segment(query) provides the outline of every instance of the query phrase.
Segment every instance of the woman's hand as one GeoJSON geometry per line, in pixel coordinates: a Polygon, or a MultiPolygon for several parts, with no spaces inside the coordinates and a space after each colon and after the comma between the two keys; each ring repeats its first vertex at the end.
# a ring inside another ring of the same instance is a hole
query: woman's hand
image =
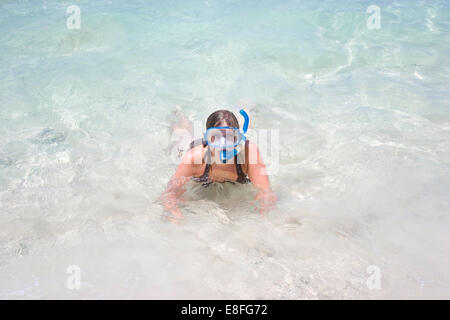
{"type": "Polygon", "coordinates": [[[276,201],[278,200],[277,196],[271,191],[267,191],[269,192],[261,192],[256,195],[255,199],[257,203],[257,206],[259,213],[263,215],[265,213],[275,208],[276,201]]]}
{"type": "Polygon", "coordinates": [[[169,210],[168,211],[170,212],[171,216],[167,216],[167,217],[172,224],[179,224],[180,222],[183,218],[182,212],[180,208],[176,207],[169,210]]]}
{"type": "Polygon", "coordinates": [[[172,192],[166,190],[166,191],[162,196],[162,202],[165,209],[165,210],[169,213],[165,216],[173,223],[177,222],[184,217],[181,210],[177,205],[180,201],[176,195],[172,192]]]}

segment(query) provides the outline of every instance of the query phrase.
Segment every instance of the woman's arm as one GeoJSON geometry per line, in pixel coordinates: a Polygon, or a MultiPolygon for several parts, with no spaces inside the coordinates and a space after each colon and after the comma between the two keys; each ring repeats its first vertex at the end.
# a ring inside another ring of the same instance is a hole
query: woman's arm
{"type": "Polygon", "coordinates": [[[192,148],[184,155],[180,163],[177,168],[175,174],[171,178],[166,189],[165,190],[162,195],[162,202],[164,207],[176,217],[182,217],[182,213],[178,205],[180,198],[185,191],[183,187],[188,180],[195,174],[196,168],[195,159],[197,151],[196,148],[192,148]]]}
{"type": "Polygon", "coordinates": [[[258,193],[255,198],[260,204],[260,213],[262,214],[267,211],[273,208],[277,200],[276,196],[271,190],[267,171],[265,165],[262,160],[257,146],[249,141],[248,152],[248,175],[253,185],[258,189],[258,193]]]}

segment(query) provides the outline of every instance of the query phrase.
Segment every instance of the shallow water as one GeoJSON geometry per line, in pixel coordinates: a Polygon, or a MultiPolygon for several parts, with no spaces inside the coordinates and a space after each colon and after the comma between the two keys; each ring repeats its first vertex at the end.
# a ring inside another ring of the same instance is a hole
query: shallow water
{"type": "Polygon", "coordinates": [[[66,8],[74,3],[65,1],[4,1],[0,1],[0,286],[2,299],[57,298],[273,298],[277,299],[384,298],[450,298],[450,102],[450,35],[450,3],[446,1],[375,1],[381,10],[381,29],[369,30],[366,25],[368,1],[280,1],[276,0],[252,1],[76,1],[81,10],[81,30],[66,29],[66,8]],[[214,109],[248,106],[251,119],[250,138],[257,128],[280,130],[279,167],[272,172],[271,184],[279,199],[277,208],[263,218],[255,211],[252,186],[214,185],[205,190],[192,185],[183,205],[185,219],[175,226],[167,221],[158,198],[177,165],[171,160],[171,130],[178,104],[192,122],[203,122],[214,109]],[[81,269],[81,289],[68,290],[66,269],[73,264],[81,269]],[[369,289],[367,267],[374,265],[380,269],[381,288],[369,289]]]}

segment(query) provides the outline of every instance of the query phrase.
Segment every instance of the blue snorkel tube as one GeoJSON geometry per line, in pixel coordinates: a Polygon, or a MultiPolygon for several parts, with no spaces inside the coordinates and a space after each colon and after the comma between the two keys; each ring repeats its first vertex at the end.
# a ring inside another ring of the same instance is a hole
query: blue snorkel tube
{"type": "Polygon", "coordinates": [[[244,142],[245,140],[245,134],[247,133],[249,122],[249,117],[247,113],[242,109],[241,108],[240,113],[243,116],[245,120],[243,128],[243,132],[244,142]]]}
{"type": "MultiPolygon", "coordinates": [[[[222,163],[226,163],[228,160],[237,155],[238,152],[237,152],[236,148],[233,148],[233,150],[228,151],[224,148],[220,154],[220,159],[222,163]]],[[[242,109],[238,112],[243,116],[245,121],[243,127],[242,139],[239,143],[243,141],[245,142],[246,138],[245,134],[247,133],[249,122],[249,117],[247,113],[242,109]]]]}

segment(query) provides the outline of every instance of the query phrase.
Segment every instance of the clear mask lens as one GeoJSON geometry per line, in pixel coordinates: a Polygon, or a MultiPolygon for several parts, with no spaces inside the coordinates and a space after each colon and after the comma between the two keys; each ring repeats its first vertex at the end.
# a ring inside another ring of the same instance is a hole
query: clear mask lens
{"type": "Polygon", "coordinates": [[[238,129],[232,128],[211,128],[206,131],[205,138],[209,146],[214,148],[227,149],[236,147],[241,141],[241,134],[238,129]]]}

